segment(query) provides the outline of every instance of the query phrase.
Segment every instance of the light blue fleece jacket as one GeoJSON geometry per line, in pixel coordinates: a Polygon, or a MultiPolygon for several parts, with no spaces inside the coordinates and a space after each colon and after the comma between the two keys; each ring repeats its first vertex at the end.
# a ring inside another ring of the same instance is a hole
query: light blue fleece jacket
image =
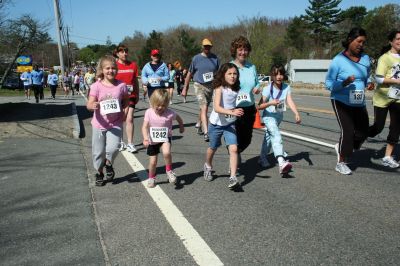
{"type": "Polygon", "coordinates": [[[368,55],[362,54],[359,62],[355,62],[350,59],[342,52],[334,57],[328,70],[326,78],[325,85],[327,90],[331,91],[331,95],[330,98],[341,102],[347,105],[356,107],[365,106],[365,96],[362,103],[358,104],[350,103],[349,97],[351,91],[358,91],[362,90],[365,91],[367,84],[371,82],[370,77],[370,59],[368,55]],[[342,82],[352,75],[356,76],[355,77],[355,81],[350,84],[344,87],[342,82]]]}
{"type": "Polygon", "coordinates": [[[168,82],[169,78],[169,70],[166,64],[164,63],[161,64],[159,68],[155,71],[154,72],[151,66],[149,61],[143,68],[142,71],[141,80],[142,78],[142,83],[148,85],[148,79],[151,78],[156,78],[161,77],[162,81],[159,87],[163,87],[164,82],[168,82]]]}
{"type": "MultiPolygon", "coordinates": [[[[238,67],[239,71],[240,89],[238,95],[245,94],[249,94],[250,96],[250,101],[244,101],[240,103],[237,107],[246,107],[251,106],[255,104],[255,101],[253,92],[253,88],[259,88],[260,86],[257,76],[257,72],[255,66],[249,62],[246,61],[243,67],[238,67]]],[[[235,64],[234,60],[232,60],[231,63],[235,64]]]]}

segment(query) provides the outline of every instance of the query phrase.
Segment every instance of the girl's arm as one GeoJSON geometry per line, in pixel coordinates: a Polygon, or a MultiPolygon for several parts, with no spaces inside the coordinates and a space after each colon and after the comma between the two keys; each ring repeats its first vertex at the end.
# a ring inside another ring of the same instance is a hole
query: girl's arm
{"type": "Polygon", "coordinates": [[[182,133],[184,132],[184,127],[182,118],[177,114],[176,115],[176,119],[179,124],[179,132],[182,133]]]}
{"type": "Polygon", "coordinates": [[[142,78],[142,83],[145,85],[147,85],[148,81],[147,64],[143,67],[142,71],[141,80],[142,78]]]}
{"type": "Polygon", "coordinates": [[[297,110],[297,108],[290,93],[287,96],[287,102],[290,108],[293,112],[295,115],[295,119],[297,124],[301,123],[301,119],[299,114],[297,110]]]}
{"type": "Polygon", "coordinates": [[[271,100],[273,101],[268,101],[268,100],[267,96],[262,96],[262,102],[257,105],[257,109],[260,110],[266,109],[267,107],[275,105],[273,106],[275,106],[280,103],[278,99],[271,100]]]}
{"type": "Polygon", "coordinates": [[[122,109],[126,109],[128,107],[129,103],[129,98],[128,94],[125,94],[123,98],[122,99],[121,104],[122,102],[122,109]]]}
{"type": "Polygon", "coordinates": [[[94,111],[99,108],[99,102],[97,102],[97,98],[94,96],[92,96],[90,95],[86,106],[89,111],[94,111]]]}
{"type": "Polygon", "coordinates": [[[148,121],[144,121],[142,127],[143,144],[146,147],[148,147],[149,143],[149,123],[148,121]]]}
{"type": "Polygon", "coordinates": [[[244,115],[243,114],[243,110],[242,108],[234,109],[226,109],[222,107],[221,106],[222,88],[223,87],[219,87],[214,90],[214,100],[213,105],[215,112],[223,114],[238,116],[244,115]]]}

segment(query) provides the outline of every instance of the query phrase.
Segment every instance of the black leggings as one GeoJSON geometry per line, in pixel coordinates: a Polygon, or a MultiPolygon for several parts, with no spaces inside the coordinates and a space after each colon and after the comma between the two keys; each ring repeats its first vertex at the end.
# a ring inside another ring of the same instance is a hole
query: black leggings
{"type": "Polygon", "coordinates": [[[365,106],[359,107],[355,107],[347,105],[341,102],[335,100],[331,100],[332,104],[334,110],[341,130],[341,134],[339,140],[339,152],[342,156],[347,157],[351,156],[354,149],[356,150],[360,149],[361,146],[368,136],[369,120],[368,114],[367,110],[365,106]]]}
{"type": "Polygon", "coordinates": [[[244,110],[244,114],[236,120],[235,124],[238,144],[238,149],[239,153],[243,152],[250,144],[251,143],[254,121],[255,121],[256,109],[254,105],[253,106],[245,107],[239,107],[244,110]]]}
{"type": "Polygon", "coordinates": [[[400,132],[400,103],[391,103],[388,107],[384,108],[374,106],[374,124],[369,127],[369,134],[368,132],[369,137],[374,137],[379,134],[383,130],[385,123],[388,111],[389,111],[390,118],[389,133],[387,137],[387,143],[394,145],[398,143],[400,132]]]}

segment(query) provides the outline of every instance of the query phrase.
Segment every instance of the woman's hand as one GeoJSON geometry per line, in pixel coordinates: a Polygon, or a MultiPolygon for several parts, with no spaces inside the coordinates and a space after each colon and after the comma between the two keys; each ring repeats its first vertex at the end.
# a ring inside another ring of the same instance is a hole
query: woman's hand
{"type": "Polygon", "coordinates": [[[343,84],[344,88],[345,87],[352,83],[353,81],[354,83],[355,77],[356,76],[352,75],[350,76],[345,80],[344,80],[342,84],[343,84]]]}
{"type": "Polygon", "coordinates": [[[375,84],[373,83],[368,83],[367,86],[367,90],[374,90],[375,86],[375,84]]]}
{"type": "Polygon", "coordinates": [[[238,116],[239,117],[243,115],[244,113],[243,109],[241,108],[236,108],[238,109],[233,109],[232,112],[234,116],[238,116]]]}

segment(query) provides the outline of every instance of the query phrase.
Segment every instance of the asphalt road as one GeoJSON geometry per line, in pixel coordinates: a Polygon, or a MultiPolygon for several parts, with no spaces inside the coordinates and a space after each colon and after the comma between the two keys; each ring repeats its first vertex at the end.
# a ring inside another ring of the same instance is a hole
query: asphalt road
{"type": "MultiPolygon", "coordinates": [[[[202,171],[207,145],[194,131],[198,108],[194,97],[188,97],[188,103],[184,104],[176,96],[172,107],[183,117],[186,130],[182,135],[174,130],[173,147],[173,165],[179,177],[179,184],[175,187],[166,181],[163,159],[159,158],[157,184],[223,264],[234,265],[397,265],[400,260],[400,187],[399,170],[388,170],[379,165],[387,130],[375,139],[369,140],[360,151],[353,156],[350,166],[354,171],[351,176],[342,176],[334,171],[336,156],[333,149],[284,137],[284,146],[294,167],[288,178],[281,178],[276,165],[268,169],[262,169],[257,163],[263,134],[262,130],[255,130],[251,146],[244,152],[239,179],[243,188],[235,193],[227,188],[228,155],[223,147],[217,152],[214,165],[217,177],[212,183],[202,179],[202,171]]],[[[51,140],[44,137],[33,140],[27,137],[15,138],[9,136],[1,138],[0,190],[2,195],[0,231],[1,238],[0,265],[56,264],[109,265],[196,265],[197,258],[187,248],[186,241],[173,228],[141,182],[145,176],[145,171],[134,171],[123,153],[115,161],[116,179],[103,187],[94,187],[94,170],[90,159],[91,139],[90,113],[85,110],[83,97],[75,100],[81,127],[81,138],[77,140],[68,137],[51,140]]],[[[282,130],[334,144],[339,134],[336,119],[331,112],[330,100],[325,97],[294,95],[303,119],[302,125],[295,125],[290,111],[285,114],[282,130]]],[[[140,102],[135,118],[135,142],[141,150],[134,156],[145,169],[148,161],[141,143],[140,127],[147,104],[140,102]]]]}

